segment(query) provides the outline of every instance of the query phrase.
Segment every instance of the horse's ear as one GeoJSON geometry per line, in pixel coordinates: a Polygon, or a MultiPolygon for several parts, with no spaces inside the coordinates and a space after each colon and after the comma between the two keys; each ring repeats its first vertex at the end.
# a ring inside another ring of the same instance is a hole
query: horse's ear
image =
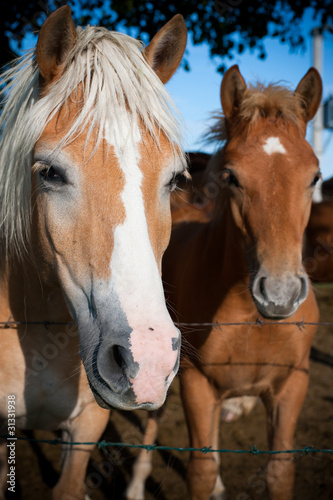
{"type": "Polygon", "coordinates": [[[221,86],[221,102],[224,114],[227,119],[231,118],[235,113],[236,115],[238,109],[244,92],[246,88],[246,84],[239,70],[238,65],[234,65],[228,69],[223,78],[221,86]]]}
{"type": "Polygon", "coordinates": [[[71,7],[67,5],[61,7],[51,14],[42,25],[37,42],[36,55],[37,62],[42,80],[42,85],[45,86],[58,79],[61,75],[63,62],[75,43],[76,35],[76,29],[71,14],[71,7]]]}
{"type": "Polygon", "coordinates": [[[147,61],[163,83],[166,83],[172,76],[178,67],[185,51],[187,40],[187,30],[183,15],[177,14],[166,24],[165,24],[153,38],[149,45],[144,50],[144,55],[147,61]]]}
{"type": "Polygon", "coordinates": [[[304,117],[306,122],[312,119],[316,113],[320,104],[322,95],[322,81],[320,76],[317,70],[313,67],[311,67],[302,79],[294,92],[302,97],[301,104],[304,110],[304,117]]]}

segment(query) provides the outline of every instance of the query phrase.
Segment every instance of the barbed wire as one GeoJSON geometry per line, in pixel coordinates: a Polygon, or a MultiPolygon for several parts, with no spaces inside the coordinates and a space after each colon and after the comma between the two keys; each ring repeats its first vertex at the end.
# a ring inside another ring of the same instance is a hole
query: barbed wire
{"type": "MultiPolygon", "coordinates": [[[[148,452],[153,451],[169,451],[192,452],[200,452],[204,454],[211,453],[229,453],[258,455],[267,454],[281,454],[285,453],[299,456],[317,453],[326,453],[333,454],[333,449],[321,449],[310,446],[306,446],[302,448],[289,450],[260,450],[255,446],[249,445],[249,450],[214,449],[210,447],[197,448],[164,446],[153,444],[148,445],[111,442],[102,441],[94,442],[76,442],[64,441],[59,438],[51,440],[47,440],[23,437],[19,436],[12,437],[8,435],[0,435],[1,438],[18,440],[55,445],[82,446],[95,446],[106,451],[108,447],[116,447],[138,449],[144,449],[148,452]]],[[[181,327],[210,327],[221,330],[225,327],[232,326],[240,326],[245,325],[261,327],[268,325],[280,326],[287,325],[292,325],[297,326],[301,332],[307,326],[333,326],[333,323],[327,322],[307,322],[304,317],[302,321],[268,321],[258,318],[257,320],[245,322],[217,322],[195,323],[175,322],[175,325],[181,327]]],[[[0,322],[0,329],[13,328],[17,328],[28,325],[44,326],[46,328],[51,325],[66,326],[75,326],[75,322],[37,321],[16,321],[9,318],[9,320],[0,322]]],[[[326,363],[331,364],[331,355],[328,361],[318,360],[326,363]]],[[[316,350],[316,356],[323,354],[316,350]]]]}
{"type": "MultiPolygon", "coordinates": [[[[192,323],[182,322],[174,322],[175,325],[181,327],[211,327],[214,329],[218,328],[222,330],[223,327],[234,326],[241,326],[243,325],[260,327],[265,326],[281,326],[292,325],[297,326],[301,331],[307,326],[333,326],[333,322],[307,322],[304,317],[301,321],[285,321],[263,320],[258,317],[255,321],[239,322],[221,322],[217,321],[213,322],[201,322],[203,323],[196,322],[192,323]]],[[[34,326],[42,326],[46,327],[54,325],[63,326],[75,326],[76,322],[60,322],[43,320],[45,321],[16,321],[10,319],[6,321],[0,321],[0,329],[18,328],[21,326],[33,325],[34,326]]]]}
{"type": "Polygon", "coordinates": [[[0,329],[7,329],[11,328],[15,329],[20,327],[21,326],[33,325],[36,326],[43,326],[47,328],[47,327],[51,325],[66,326],[74,326],[77,324],[74,322],[66,322],[46,321],[48,320],[40,321],[17,321],[9,319],[8,321],[1,321],[0,324],[0,329]]]}
{"type": "Polygon", "coordinates": [[[218,328],[222,330],[222,327],[233,326],[240,326],[244,325],[261,327],[264,326],[279,326],[292,325],[296,326],[301,330],[305,329],[306,326],[333,326],[333,323],[329,322],[307,322],[304,317],[301,321],[277,321],[271,320],[267,321],[260,318],[258,318],[254,321],[240,322],[220,322],[216,321],[211,323],[189,323],[175,322],[175,325],[180,327],[184,326],[199,327],[211,327],[214,329],[218,328]]]}
{"type": "MultiPolygon", "coordinates": [[[[256,326],[260,328],[264,326],[275,326],[294,325],[301,331],[305,330],[306,326],[333,326],[333,323],[327,322],[306,322],[304,317],[301,321],[292,322],[290,321],[268,321],[258,318],[254,321],[242,322],[220,322],[216,321],[211,323],[207,322],[201,323],[197,323],[175,322],[174,324],[179,327],[203,328],[210,327],[214,330],[218,329],[222,331],[224,327],[245,325],[250,326],[256,326]]],[[[30,325],[37,326],[44,326],[47,330],[48,327],[53,325],[64,326],[76,326],[75,322],[37,321],[16,321],[11,319],[11,316],[9,320],[0,322],[0,329],[7,329],[12,328],[17,329],[21,326],[26,326],[30,325]]],[[[331,354],[322,352],[312,346],[311,349],[310,358],[313,360],[332,367],[333,365],[333,357],[331,354]]]]}
{"type": "Polygon", "coordinates": [[[134,444],[114,442],[108,442],[104,440],[96,442],[77,442],[65,441],[59,438],[51,440],[31,438],[18,436],[13,437],[7,434],[5,435],[0,435],[0,438],[17,441],[17,440],[54,445],[83,446],[97,446],[98,448],[108,452],[108,448],[115,447],[137,449],[145,449],[148,453],[151,451],[169,451],[192,452],[199,452],[204,454],[213,453],[229,453],[259,455],[267,454],[271,455],[282,454],[293,454],[299,456],[317,453],[326,453],[333,454],[333,449],[322,449],[311,446],[306,446],[302,448],[282,450],[260,450],[255,446],[249,445],[249,450],[216,449],[209,447],[196,448],[190,447],[181,447],[165,446],[153,444],[149,445],[139,444],[134,445],[134,444]]]}

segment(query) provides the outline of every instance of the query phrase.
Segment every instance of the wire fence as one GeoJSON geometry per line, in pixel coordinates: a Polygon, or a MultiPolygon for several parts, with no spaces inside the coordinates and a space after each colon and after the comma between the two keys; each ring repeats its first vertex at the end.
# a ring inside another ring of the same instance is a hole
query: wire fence
{"type": "MultiPolygon", "coordinates": [[[[333,326],[333,323],[329,322],[307,322],[304,317],[301,321],[294,322],[288,321],[268,321],[258,318],[254,321],[242,322],[219,322],[193,323],[175,322],[175,325],[181,328],[205,328],[210,327],[214,330],[218,329],[218,330],[222,331],[224,327],[237,326],[241,326],[245,325],[250,326],[255,326],[260,328],[267,325],[270,326],[278,326],[295,325],[301,332],[308,326],[333,326]]],[[[16,321],[11,319],[11,317],[6,321],[0,321],[0,329],[17,329],[22,326],[44,326],[46,329],[50,326],[76,326],[75,322],[36,321],[16,321]]],[[[328,353],[325,353],[313,347],[312,346],[310,356],[312,360],[331,366],[333,366],[333,356],[328,353]]]]}
{"type": "Polygon", "coordinates": [[[0,438],[11,440],[18,440],[39,443],[44,443],[52,445],[83,446],[97,446],[98,448],[108,452],[108,448],[116,447],[120,448],[145,449],[148,453],[152,451],[162,451],[199,452],[204,454],[213,453],[227,453],[259,455],[293,454],[297,456],[319,453],[326,453],[333,454],[333,449],[321,449],[310,446],[297,449],[277,450],[259,450],[255,445],[253,446],[249,445],[249,450],[216,449],[209,447],[198,448],[188,447],[179,447],[165,446],[153,444],[149,445],[139,444],[134,445],[134,444],[114,442],[108,442],[104,440],[96,442],[74,442],[61,440],[60,438],[51,440],[30,438],[26,437],[16,436],[15,437],[5,434],[7,435],[0,435],[0,438]]]}
{"type": "MultiPolygon", "coordinates": [[[[106,451],[110,448],[114,447],[121,448],[144,449],[148,452],[154,451],[200,452],[204,454],[213,453],[224,453],[249,454],[254,456],[261,455],[293,454],[296,457],[312,454],[323,453],[333,454],[333,449],[322,449],[311,446],[307,446],[298,449],[276,450],[260,450],[255,446],[249,445],[249,449],[244,450],[220,449],[214,449],[210,447],[197,448],[185,447],[164,446],[153,444],[148,445],[101,441],[95,442],[76,442],[66,441],[59,439],[47,440],[24,437],[20,436],[0,435],[0,438],[11,440],[17,440],[54,445],[81,446],[95,446],[106,451]]],[[[259,318],[254,321],[242,322],[220,322],[192,323],[174,322],[177,327],[205,328],[210,327],[215,330],[218,329],[222,331],[224,327],[235,326],[255,326],[261,328],[266,325],[271,326],[278,326],[295,325],[301,332],[308,326],[333,326],[332,322],[307,322],[304,317],[301,321],[267,321],[259,318]]],[[[7,321],[0,322],[0,329],[17,329],[21,326],[43,326],[47,328],[54,325],[63,326],[75,326],[75,322],[35,321],[14,321],[11,316],[7,321]]],[[[311,358],[316,361],[333,366],[333,356],[327,353],[324,353],[313,347],[311,349],[311,358]]]]}
{"type": "MultiPolygon", "coordinates": [[[[333,322],[307,322],[304,317],[301,321],[283,321],[263,320],[258,317],[255,321],[241,322],[217,322],[219,321],[212,322],[192,323],[178,322],[174,322],[175,325],[181,327],[211,327],[214,329],[219,328],[221,331],[223,327],[234,326],[240,326],[244,325],[261,327],[264,326],[281,326],[292,325],[297,326],[299,330],[303,330],[307,326],[333,326],[333,322]]],[[[63,326],[76,326],[75,322],[38,321],[16,321],[9,318],[9,320],[0,322],[0,329],[7,329],[11,328],[16,329],[20,327],[29,325],[34,326],[42,326],[46,327],[54,325],[63,326]]]]}

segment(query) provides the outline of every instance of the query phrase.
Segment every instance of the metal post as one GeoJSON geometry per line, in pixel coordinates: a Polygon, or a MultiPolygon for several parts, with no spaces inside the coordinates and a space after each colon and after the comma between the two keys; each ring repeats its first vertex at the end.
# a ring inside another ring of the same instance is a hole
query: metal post
{"type": "MultiPolygon", "coordinates": [[[[322,137],[323,131],[323,107],[322,103],[321,103],[313,121],[312,136],[312,143],[313,149],[320,163],[323,151],[322,137]]],[[[322,60],[323,35],[317,27],[312,33],[313,41],[313,65],[318,71],[322,76],[322,71],[323,67],[322,60]]],[[[323,200],[322,191],[322,180],[319,180],[314,191],[313,198],[313,202],[319,202],[323,200]]]]}

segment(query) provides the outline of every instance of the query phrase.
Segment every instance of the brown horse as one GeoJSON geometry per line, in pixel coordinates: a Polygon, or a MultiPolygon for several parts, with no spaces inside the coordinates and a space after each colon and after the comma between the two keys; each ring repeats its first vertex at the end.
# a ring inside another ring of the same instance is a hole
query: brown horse
{"type": "Polygon", "coordinates": [[[312,207],[309,222],[306,231],[304,255],[304,265],[311,279],[317,282],[333,282],[333,199],[329,198],[319,203],[314,203],[312,207]]]}
{"type": "MultiPolygon", "coordinates": [[[[190,179],[183,177],[179,178],[178,187],[171,195],[171,210],[173,223],[195,221],[206,222],[211,219],[218,186],[211,176],[212,172],[205,172],[212,155],[200,152],[191,152],[187,154],[189,166],[190,179]]],[[[311,280],[317,282],[333,282],[333,201],[331,195],[332,178],[323,183],[323,189],[324,201],[312,204],[309,221],[305,233],[303,257],[303,264],[311,280]]]]}
{"type": "MultiPolygon", "coordinates": [[[[282,87],[273,85],[247,88],[237,66],[232,66],[224,76],[221,88],[221,99],[224,115],[213,129],[213,137],[226,141],[224,146],[211,160],[207,174],[217,187],[213,218],[207,223],[180,223],[175,226],[163,263],[163,276],[168,301],[177,313],[174,318],[183,323],[252,322],[259,318],[278,321],[280,326],[266,324],[260,328],[247,325],[224,327],[222,331],[213,327],[184,328],[180,375],[182,399],[190,436],[190,446],[196,448],[209,447],[218,448],[220,409],[224,399],[245,395],[259,396],[266,407],[269,447],[279,451],[292,448],[296,424],[307,389],[311,341],[315,333],[315,327],[307,327],[305,334],[296,326],[282,323],[284,319],[318,321],[318,310],[312,289],[302,265],[303,234],[309,218],[313,190],[320,174],[317,160],[305,137],[307,123],[314,115],[320,102],[322,89],[320,76],[313,67],[305,75],[294,92],[282,87]]],[[[218,474],[219,457],[192,451],[188,468],[187,479],[191,500],[226,499],[223,484],[218,474]]],[[[270,455],[266,469],[267,491],[270,498],[276,500],[291,500],[294,481],[294,460],[287,454],[270,455]]]]}
{"type": "Polygon", "coordinates": [[[205,170],[211,155],[199,152],[188,152],[187,155],[190,176],[180,176],[177,180],[177,187],[173,192],[170,198],[172,220],[173,224],[180,221],[186,222],[195,221],[207,222],[210,219],[212,206],[209,199],[205,195],[205,170]]]}
{"type": "Polygon", "coordinates": [[[325,200],[333,198],[333,177],[328,179],[322,183],[322,187],[323,199],[325,200]]]}
{"type": "MultiPolygon", "coordinates": [[[[168,244],[171,230],[170,197],[175,177],[186,168],[181,145],[181,132],[172,104],[163,84],[169,80],[179,65],[186,45],[186,25],[179,14],[163,27],[144,50],[139,42],[125,35],[94,27],[75,28],[69,7],[65,5],[52,14],[41,28],[36,49],[14,63],[4,75],[2,83],[4,103],[1,117],[0,170],[0,321],[14,320],[1,332],[0,349],[1,411],[2,433],[8,433],[8,401],[12,412],[15,403],[16,427],[22,429],[61,429],[65,440],[91,442],[99,440],[108,420],[110,406],[125,409],[141,408],[154,409],[163,404],[167,390],[178,369],[180,349],[179,331],[173,324],[166,307],[160,275],[162,256],[168,244]],[[71,325],[74,319],[78,328],[71,325]]],[[[53,492],[53,499],[85,499],[85,472],[92,446],[83,448],[66,447],[61,477],[53,492]]],[[[6,486],[6,460],[2,461],[0,486],[6,486]]]]}

